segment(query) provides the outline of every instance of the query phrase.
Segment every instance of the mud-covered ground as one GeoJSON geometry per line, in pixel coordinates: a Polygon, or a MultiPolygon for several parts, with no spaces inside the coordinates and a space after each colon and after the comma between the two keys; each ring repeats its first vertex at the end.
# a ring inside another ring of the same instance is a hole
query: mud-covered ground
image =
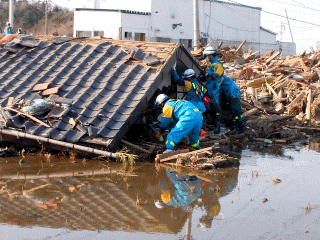
{"type": "Polygon", "coordinates": [[[290,145],[278,145],[265,143],[252,144],[239,151],[240,165],[230,168],[200,172],[182,172],[178,169],[166,168],[158,165],[138,163],[132,166],[96,160],[92,161],[86,159],[68,158],[27,154],[17,157],[0,158],[1,179],[0,184],[0,223],[1,239],[320,239],[320,200],[319,196],[320,188],[320,145],[317,139],[311,141],[294,142],[290,145]]]}

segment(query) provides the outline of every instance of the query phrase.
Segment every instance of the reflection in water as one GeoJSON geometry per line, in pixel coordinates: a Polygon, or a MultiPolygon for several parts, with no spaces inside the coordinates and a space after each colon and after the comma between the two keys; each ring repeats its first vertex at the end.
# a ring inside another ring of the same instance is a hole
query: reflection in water
{"type": "Polygon", "coordinates": [[[196,175],[192,173],[180,173],[172,169],[145,164],[140,166],[128,167],[124,165],[101,162],[76,163],[62,162],[50,163],[36,158],[24,160],[32,167],[24,167],[19,165],[19,159],[12,158],[9,162],[5,161],[0,162],[1,171],[0,192],[0,222],[9,225],[15,225],[24,227],[37,226],[52,228],[66,228],[74,230],[83,229],[89,230],[132,231],[169,233],[179,233],[186,223],[191,226],[191,216],[193,209],[197,206],[203,209],[203,214],[199,220],[200,225],[204,227],[210,227],[214,217],[218,215],[220,210],[219,198],[231,192],[237,184],[239,168],[233,168],[221,170],[216,170],[210,175],[196,175]]]}

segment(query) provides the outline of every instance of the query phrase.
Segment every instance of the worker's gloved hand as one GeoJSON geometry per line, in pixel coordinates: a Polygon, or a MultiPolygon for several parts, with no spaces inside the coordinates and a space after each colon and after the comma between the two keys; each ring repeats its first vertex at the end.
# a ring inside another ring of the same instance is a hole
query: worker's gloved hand
{"type": "Polygon", "coordinates": [[[158,140],[162,142],[163,140],[164,142],[164,139],[161,133],[158,131],[155,135],[155,136],[158,140]]]}
{"type": "Polygon", "coordinates": [[[172,67],[173,70],[177,70],[176,69],[177,62],[175,62],[172,67]]]}

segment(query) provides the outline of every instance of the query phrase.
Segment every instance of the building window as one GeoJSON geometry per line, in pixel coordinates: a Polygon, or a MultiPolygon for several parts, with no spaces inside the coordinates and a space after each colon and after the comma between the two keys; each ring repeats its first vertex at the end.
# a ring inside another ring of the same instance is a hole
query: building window
{"type": "Polygon", "coordinates": [[[94,37],[103,37],[104,35],[104,31],[94,31],[94,37]]]}
{"type": "Polygon", "coordinates": [[[180,44],[184,45],[186,48],[191,49],[192,47],[192,39],[179,39],[180,44]]]}
{"type": "Polygon", "coordinates": [[[145,33],[135,33],[135,39],[133,40],[140,41],[145,41],[145,33]]]}
{"type": "Polygon", "coordinates": [[[156,37],[156,42],[165,42],[170,43],[171,41],[171,39],[169,38],[160,37],[156,37]]]}
{"type": "Polygon", "coordinates": [[[92,32],[90,31],[76,31],[76,37],[79,37],[77,38],[82,37],[92,37],[92,32]]]}
{"type": "Polygon", "coordinates": [[[124,35],[125,40],[126,39],[130,39],[131,41],[132,37],[132,32],[125,32],[124,35]]]}

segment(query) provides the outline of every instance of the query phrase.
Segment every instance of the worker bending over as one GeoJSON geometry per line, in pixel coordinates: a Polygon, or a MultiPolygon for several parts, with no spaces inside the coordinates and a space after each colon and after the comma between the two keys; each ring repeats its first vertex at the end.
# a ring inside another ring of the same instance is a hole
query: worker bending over
{"type": "Polygon", "coordinates": [[[200,148],[199,136],[200,132],[203,122],[203,117],[200,111],[191,103],[185,100],[171,100],[168,96],[164,94],[159,94],[156,99],[155,104],[157,107],[161,107],[163,112],[161,120],[160,128],[160,132],[165,132],[170,126],[173,122],[174,126],[167,136],[166,146],[165,144],[166,150],[162,153],[168,153],[174,150],[176,145],[186,136],[188,136],[190,144],[193,148],[198,149],[200,148]]]}
{"type": "Polygon", "coordinates": [[[208,91],[208,94],[211,99],[210,103],[208,108],[212,110],[215,114],[215,118],[216,132],[220,131],[220,123],[221,119],[220,115],[221,107],[221,101],[227,101],[230,108],[231,113],[233,117],[233,127],[236,127],[237,133],[241,133],[243,130],[243,120],[240,100],[241,96],[240,89],[234,81],[230,78],[224,75],[224,69],[223,65],[219,60],[217,55],[217,51],[212,47],[208,47],[204,50],[203,54],[210,63],[207,71],[206,78],[206,87],[208,91]]]}

